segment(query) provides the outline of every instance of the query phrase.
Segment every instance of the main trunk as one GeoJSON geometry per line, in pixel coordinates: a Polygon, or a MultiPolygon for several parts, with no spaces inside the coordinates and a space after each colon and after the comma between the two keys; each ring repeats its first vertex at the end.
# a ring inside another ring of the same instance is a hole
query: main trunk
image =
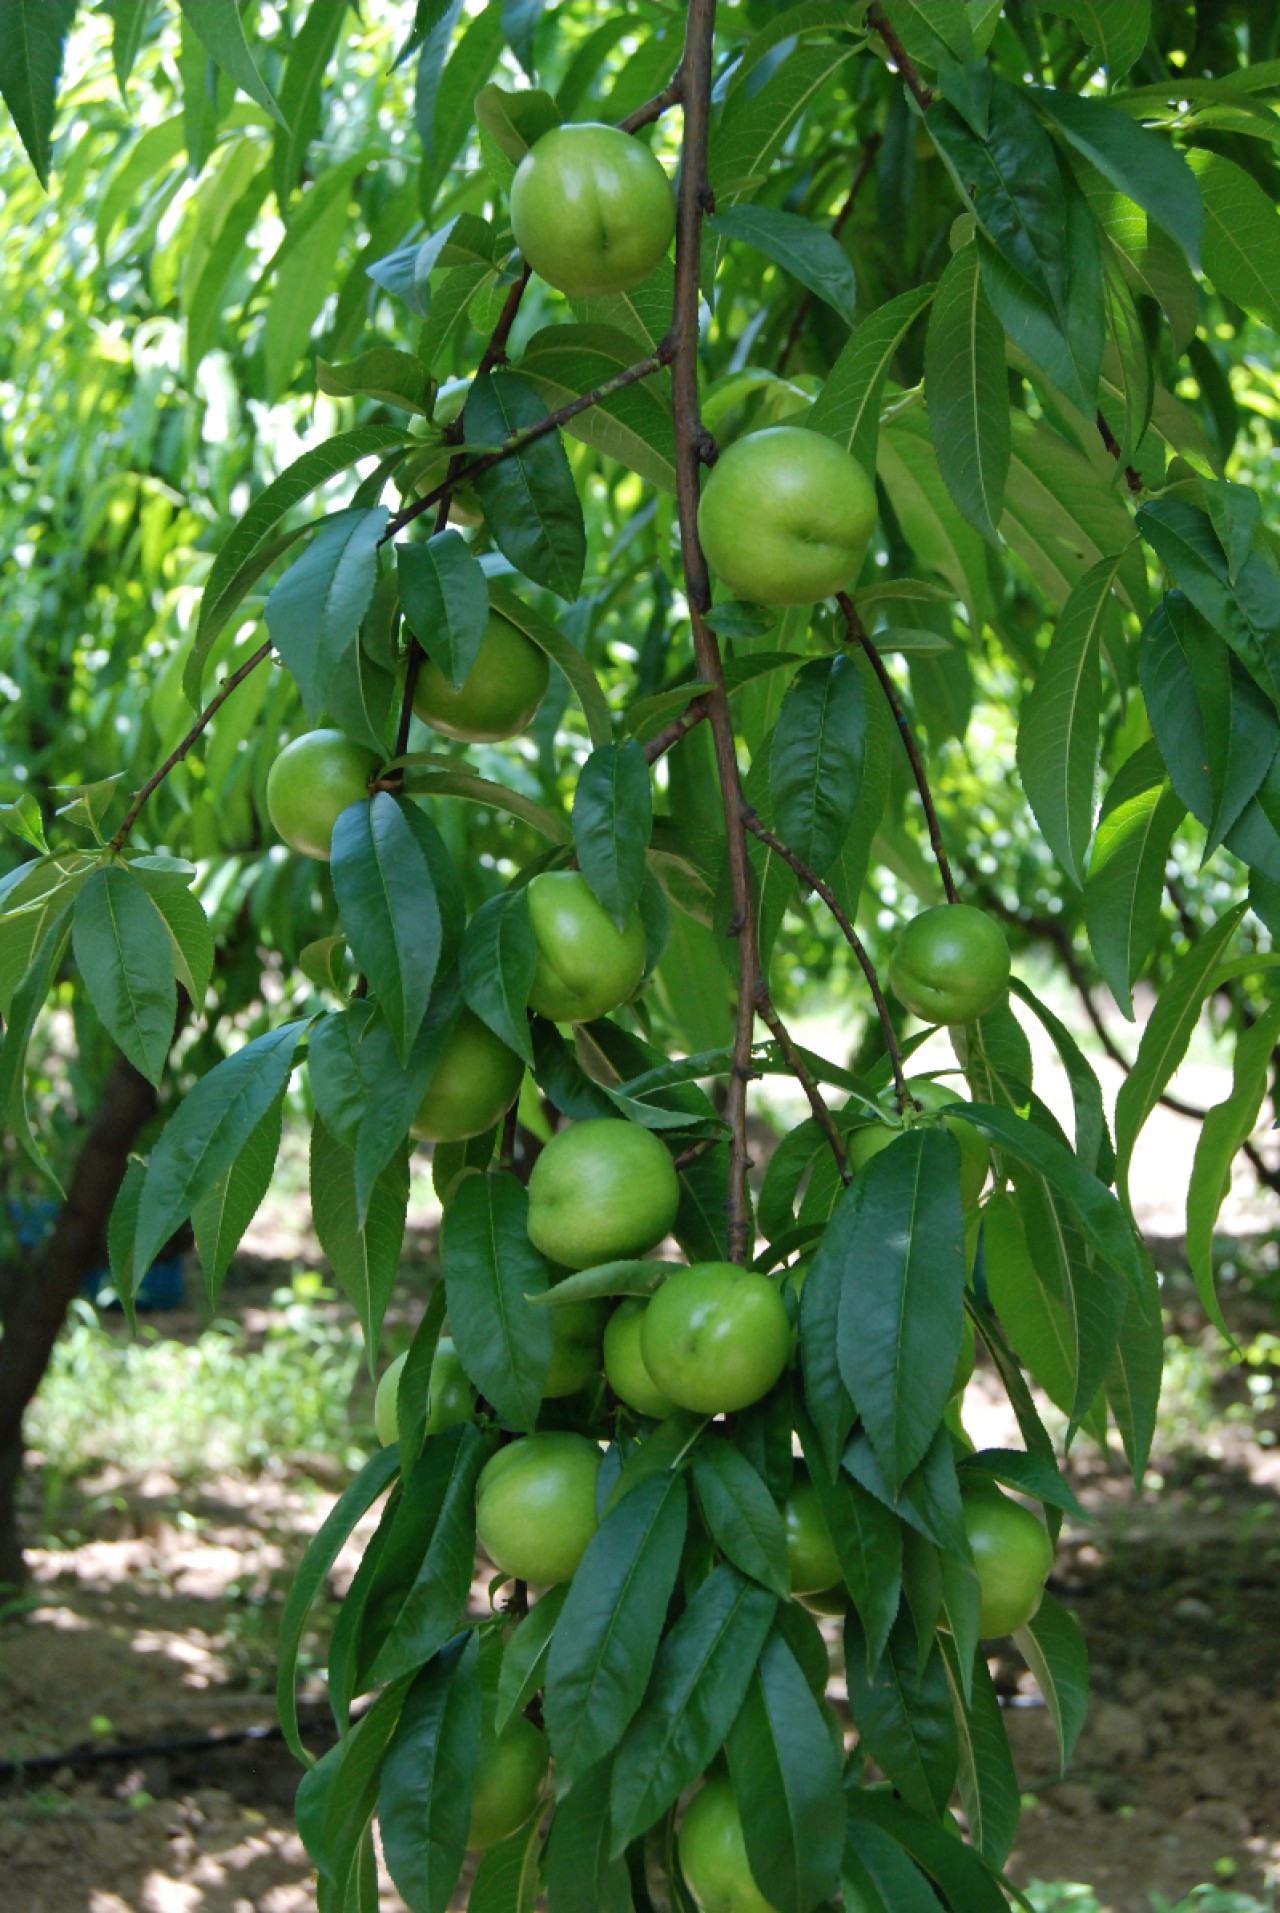
{"type": "Polygon", "coordinates": [[[109,1073],[98,1109],[76,1161],[66,1200],[42,1250],[19,1272],[5,1296],[4,1333],[0,1345],[0,1584],[18,1585],[23,1575],[22,1545],[17,1518],[17,1495],[22,1473],[24,1415],[47,1366],[69,1306],[98,1257],[105,1227],[126,1170],[128,1157],[156,1106],[153,1087],[121,1056],[109,1073]]]}

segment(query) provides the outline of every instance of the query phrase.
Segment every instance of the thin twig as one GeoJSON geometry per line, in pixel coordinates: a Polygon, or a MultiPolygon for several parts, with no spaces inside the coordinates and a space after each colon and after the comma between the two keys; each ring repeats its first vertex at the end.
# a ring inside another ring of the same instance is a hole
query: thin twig
{"type": "Polygon", "coordinates": [[[796,1047],[761,978],[757,989],[756,1010],[771,1032],[788,1067],[802,1087],[816,1121],[830,1147],[842,1182],[847,1186],[852,1181],[852,1173],[846,1148],[817,1083],[796,1047]]]}
{"type": "Polygon", "coordinates": [[[726,1219],[729,1259],[745,1263],[751,1248],[747,1175],[750,1164],[746,1137],[747,1087],[751,1077],[758,964],[758,939],[742,809],[741,779],[718,642],[707,620],[712,598],[710,577],[698,534],[699,469],[708,449],[699,403],[698,325],[702,218],[714,205],[707,176],[715,0],[689,0],[683,70],[684,123],[677,211],[675,289],[671,337],[676,345],[672,362],[678,512],[683,563],[697,674],[710,687],[706,694],[725,815],[732,910],[730,933],[738,938],[738,991],[732,1059],[724,1112],[731,1131],[726,1219]]]}
{"type": "Polygon", "coordinates": [[[811,869],[787,844],[765,825],[754,810],[744,804],[743,822],[746,829],[786,861],[802,882],[817,894],[832,916],[862,969],[873,999],[893,1073],[896,1093],[901,1109],[909,1098],[903,1068],[903,1062],[890,1012],[870,956],[851,921],[828,884],[811,869]]]}
{"type": "Polygon", "coordinates": [[[136,794],[109,847],[114,853],[121,851],[134,823],[149,798],[179,762],[183,760],[215,714],[238,687],[272,652],[272,644],[268,639],[230,677],[224,680],[217,693],[199,714],[193,725],[173,751],[136,794]]]}
{"type": "Polygon", "coordinates": [[[626,117],[616,123],[621,130],[632,133],[655,121],[669,108],[682,100],[684,64],[683,60],[665,87],[626,117]]]}
{"type": "Polygon", "coordinates": [[[867,11],[866,25],[883,40],[900,76],[915,98],[922,111],[926,110],[934,98],[932,89],[921,81],[912,61],[899,37],[878,5],[873,4],[867,11]]]}
{"type": "Polygon", "coordinates": [[[891,711],[908,757],[924,811],[932,850],[948,902],[954,904],[960,901],[943,841],[938,817],[923,760],[908,717],[892,678],[868,633],[856,608],[847,593],[840,592],[837,599],[845,619],[850,641],[860,644],[876,676],[891,711]]]}
{"type": "Polygon", "coordinates": [[[386,543],[409,524],[446,499],[459,486],[495,466],[620,391],[652,375],[671,362],[676,348],[670,338],[664,339],[651,355],[617,372],[604,382],[515,432],[492,451],[466,461],[455,470],[453,463],[441,484],[391,517],[378,543],[386,543]]]}
{"type": "MultiPolygon", "coordinates": [[[[863,186],[872,169],[876,154],[882,141],[882,135],[877,131],[869,137],[865,144],[849,190],[834,218],[830,229],[832,238],[838,238],[854,209],[863,186]]],[[[800,298],[788,333],[778,356],[776,370],[782,375],[798,342],[815,296],[807,289],[800,298]]]]}
{"type": "Polygon", "coordinates": [[[709,707],[705,694],[699,694],[693,698],[683,711],[670,721],[645,744],[644,749],[647,763],[651,765],[663,756],[686,734],[709,716],[709,707]]]}

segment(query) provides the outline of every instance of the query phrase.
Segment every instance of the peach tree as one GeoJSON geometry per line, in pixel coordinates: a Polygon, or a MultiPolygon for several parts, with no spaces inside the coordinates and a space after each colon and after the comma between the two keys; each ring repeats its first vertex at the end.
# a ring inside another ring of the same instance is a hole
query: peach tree
{"type": "MultiPolygon", "coordinates": [[[[162,624],[128,682],[159,676],[124,774],[55,728],[41,746],[71,792],[16,794],[6,817],[29,851],[0,883],[1,1084],[15,1145],[42,1164],[24,1065],[52,995],[114,1041],[133,1091],[186,1074],[158,1132],[108,1103],[95,1126],[114,1280],[127,1308],[158,1250],[190,1224],[212,1299],[272,1182],[287,1108],[306,1108],[315,1231],[377,1357],[400,1267],[413,1151],[430,1146],[444,1272],[377,1398],[380,1447],[341,1496],[299,1566],[282,1622],[279,1699],[324,1913],[377,1906],[376,1848],[413,1913],[444,1913],[473,1849],[473,1911],[701,1908],[718,1913],[1004,1908],[1020,1800],[987,1645],[1012,1635],[1070,1759],[1088,1688],[1081,1629],[1046,1585],[1063,1512],[1079,1512],[1046,1421],[1119,1448],[1141,1482],[1162,1375],[1159,1281],[1130,1206],[1133,1154],[1209,1003],[1238,1031],[1231,1093],[1204,1119],[1188,1196],[1188,1256],[1213,1316],[1212,1227],[1265,1095],[1280,1016],[1267,994],[1269,927],[1280,920],[1280,577],[1258,490],[1264,427],[1236,449],[1251,330],[1280,324],[1280,228],[1269,149],[1280,77],[1270,10],[1107,0],[798,0],[792,5],[419,0],[396,56],[339,6],[107,5],[117,81],[150,102],[130,135],[80,72],[53,113],[73,4],[11,0],[0,16],[0,89],[38,175],[106,167],[96,244],[180,310],[191,405],[217,376],[262,429],[288,400],[295,455],[203,487],[189,613],[162,624]],[[1149,965],[1160,987],[1113,1112],[1074,1033],[1009,962],[1034,931],[1030,889],[1073,982],[1086,962],[1126,1017],[1149,965]],[[378,1516],[326,1652],[335,1744],[314,1761],[300,1735],[294,1673],[312,1602],[354,1530],[378,1516]],[[977,1341],[1006,1392],[1022,1445],[975,1450],[962,1418],[977,1341]],[[232,852],[258,856],[247,936],[215,940],[204,899],[232,852]],[[818,978],[851,1013],[846,1049],[824,1054],[791,1028],[818,978]],[[755,1098],[780,1082],[808,1109],[753,1173],[755,1098]],[[254,1004],[211,1055],[190,1044],[247,966],[254,1004]],[[1059,1058],[1073,1113],[1065,1127],[1034,1084],[1030,1028],[1059,1058]],[[988,853],[1013,817],[1026,884],[988,853]]],[[[88,1213],[78,1164],[64,1218],[88,1213]]]]}

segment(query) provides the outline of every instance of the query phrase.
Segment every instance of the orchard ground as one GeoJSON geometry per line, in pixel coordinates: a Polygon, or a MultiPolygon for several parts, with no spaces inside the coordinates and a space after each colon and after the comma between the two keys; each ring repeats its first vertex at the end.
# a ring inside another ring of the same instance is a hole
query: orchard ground
{"type": "MultiPolygon", "coordinates": [[[[325,1288],[307,1209],[303,1140],[297,1140],[224,1295],[218,1330],[198,1306],[151,1318],[139,1344],[127,1345],[119,1320],[72,1330],[35,1420],[39,1453],[28,1482],[28,1528],[38,1532],[31,1599],[0,1618],[0,1758],[187,1740],[272,1722],[273,1636],[293,1564],[360,1453],[372,1443],[372,1397],[350,1311],[325,1288]]],[[[1166,1301],[1183,1340],[1169,1344],[1170,1367],[1148,1494],[1137,1502],[1123,1473],[1082,1442],[1068,1470],[1093,1523],[1065,1525],[1052,1584],[1084,1622],[1095,1674],[1091,1715],[1067,1779],[1056,1777],[1052,1732],[1031,1680],[1011,1651],[999,1655],[997,1673],[1027,1806],[1011,1872],[1018,1883],[1080,1883],[1034,1890],[1044,1913],[1150,1913],[1153,1892],[1173,1907],[1202,1882],[1220,1889],[1189,1904],[1208,1913],[1271,1913],[1280,1863],[1280,1639],[1280,1206],[1241,1165],[1221,1222],[1225,1309],[1249,1360],[1235,1365],[1204,1322],[1181,1261],[1182,1202],[1195,1126],[1160,1110],[1142,1140],[1135,1184],[1138,1214],[1166,1280],[1166,1301]]],[[[298,1913],[315,1904],[291,1809],[298,1769],[277,1740],[195,1750],[175,1745],[120,1761],[36,1769],[0,1790],[0,1876],[6,1913],[298,1913]]],[[[425,1159],[415,1178],[406,1266],[419,1299],[431,1275],[438,1219],[425,1159]]],[[[967,1395],[966,1420],[981,1446],[1015,1439],[1003,1398],[981,1365],[967,1395]]],[[[1199,1038],[1172,1091],[1204,1107],[1227,1093],[1229,1075],[1207,1039],[1199,1038]]],[[[796,1025],[801,1041],[839,1056],[850,1048],[848,1028],[834,1015],[796,1025]]],[[[1069,1110],[1067,1086],[1037,1049],[1037,1088],[1055,1110],[1069,1110]]],[[[304,1660],[307,1715],[324,1716],[317,1666],[304,1660]]],[[[913,1068],[945,1068],[951,1059],[943,1043],[913,1057],[913,1068]]],[[[1111,1097],[1119,1075],[1080,1031],[1111,1097]]],[[[404,1343],[408,1322],[389,1319],[387,1357],[404,1343]]],[[[349,1546],[335,1580],[340,1593],[358,1556],[349,1546]]],[[[487,1599],[483,1569],[472,1590],[478,1609],[487,1599]]]]}

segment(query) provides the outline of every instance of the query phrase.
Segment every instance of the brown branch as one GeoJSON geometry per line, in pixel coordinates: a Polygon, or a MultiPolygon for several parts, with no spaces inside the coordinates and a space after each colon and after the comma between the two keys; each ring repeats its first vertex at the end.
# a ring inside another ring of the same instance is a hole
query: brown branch
{"type": "Polygon", "coordinates": [[[117,854],[121,851],[133,825],[149,798],[175,767],[183,760],[216,713],[238,687],[271,653],[272,645],[268,639],[222,684],[218,692],[202,710],[191,728],[163,763],[136,794],[119,828],[111,840],[109,848],[117,854]]]}
{"type": "MultiPolygon", "coordinates": [[[[1095,414],[1096,425],[1105,447],[1118,463],[1122,456],[1121,446],[1115,437],[1100,407],[1095,414]]],[[[1143,491],[1143,480],[1132,466],[1125,464],[1124,475],[1130,493],[1136,497],[1143,491]]]]}
{"type": "Polygon", "coordinates": [[[644,749],[647,763],[651,765],[664,756],[685,734],[709,716],[709,708],[705,693],[693,698],[683,711],[670,721],[645,744],[644,749]]]}
{"type": "Polygon", "coordinates": [[[889,1010],[872,961],[852,922],[831,889],[788,845],[763,823],[756,812],[744,804],[743,823],[745,828],[786,861],[802,882],[818,895],[832,916],[862,969],[873,999],[893,1073],[896,1093],[900,1109],[910,1100],[903,1069],[903,1061],[889,1010]]]}
{"type": "Polygon", "coordinates": [[[683,86],[684,64],[683,59],[668,84],[649,100],[616,123],[621,130],[632,133],[655,121],[670,107],[683,99],[683,86]]]}
{"type": "Polygon", "coordinates": [[[710,686],[706,696],[725,814],[732,911],[730,934],[738,938],[738,990],[732,1061],[724,1110],[731,1131],[727,1212],[729,1259],[745,1263],[751,1247],[747,1174],[750,1163],[746,1139],[747,1085],[751,1078],[757,979],[759,971],[757,930],[742,810],[742,787],[718,641],[707,620],[712,600],[710,577],[697,530],[699,471],[708,447],[699,402],[698,325],[702,217],[713,205],[707,174],[715,0],[689,0],[683,68],[684,125],[677,207],[675,290],[671,337],[678,512],[684,573],[698,676],[710,686]]]}
{"type": "Polygon", "coordinates": [[[850,641],[860,644],[876,676],[891,711],[909,760],[924,812],[931,846],[948,902],[954,904],[960,901],[943,841],[938,817],[922,756],[897,689],[855,606],[847,593],[840,592],[837,599],[845,619],[850,641]]]}
{"type": "Polygon", "coordinates": [[[842,1183],[847,1186],[852,1181],[852,1173],[846,1148],[818,1086],[773,1004],[763,978],[759,977],[755,1005],[757,1013],[769,1028],[788,1067],[802,1087],[814,1117],[832,1151],[842,1183]]]}
{"type": "Polygon", "coordinates": [[[883,40],[900,76],[915,98],[922,111],[926,110],[934,97],[932,89],[921,81],[913,63],[902,42],[879,6],[874,4],[867,10],[866,25],[883,40]]]}
{"type": "Polygon", "coordinates": [[[625,368],[586,393],[576,397],[513,434],[492,451],[458,464],[453,460],[443,482],[390,518],[379,543],[384,544],[425,512],[444,501],[461,484],[490,469],[616,393],[648,377],[672,361],[676,349],[670,335],[648,357],[625,368]]]}
{"type": "MultiPolygon", "coordinates": [[[[838,238],[854,209],[863,186],[872,169],[883,136],[877,131],[869,137],[865,144],[849,190],[834,218],[830,229],[832,238],[838,238]]],[[[806,290],[799,301],[788,333],[778,356],[776,370],[782,375],[798,342],[815,296],[806,290]]]]}

